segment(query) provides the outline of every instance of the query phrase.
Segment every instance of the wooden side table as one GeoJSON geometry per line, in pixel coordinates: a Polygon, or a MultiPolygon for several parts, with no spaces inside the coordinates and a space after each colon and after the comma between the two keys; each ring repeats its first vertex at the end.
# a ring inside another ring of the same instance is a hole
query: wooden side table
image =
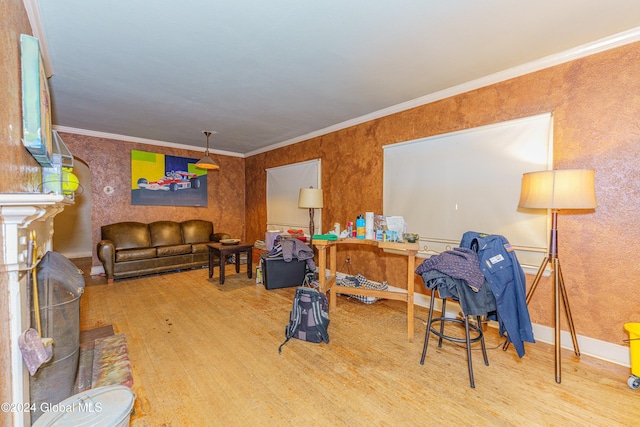
{"type": "Polygon", "coordinates": [[[213,258],[214,254],[217,254],[219,258],[220,276],[220,284],[224,284],[225,276],[225,264],[227,256],[234,254],[238,254],[235,257],[236,274],[240,272],[240,258],[239,254],[243,253],[247,253],[247,274],[248,278],[252,278],[252,252],[253,244],[249,244],[241,242],[233,245],[225,245],[217,242],[215,243],[208,243],[207,245],[209,249],[209,278],[212,278],[214,270],[213,258]]]}
{"type": "Polygon", "coordinates": [[[419,248],[419,243],[382,242],[373,240],[351,238],[342,238],[332,241],[314,239],[313,244],[318,250],[319,287],[321,292],[328,294],[330,305],[330,310],[336,309],[337,294],[361,295],[402,301],[407,303],[407,331],[409,341],[413,341],[414,333],[414,282],[415,258],[419,248]],[[337,273],[336,250],[337,246],[346,244],[375,246],[384,251],[393,252],[407,256],[407,292],[398,292],[348,287],[337,285],[337,273]],[[328,261],[330,274],[329,278],[325,276],[328,261]],[[327,248],[329,253],[327,257],[327,248]]]}

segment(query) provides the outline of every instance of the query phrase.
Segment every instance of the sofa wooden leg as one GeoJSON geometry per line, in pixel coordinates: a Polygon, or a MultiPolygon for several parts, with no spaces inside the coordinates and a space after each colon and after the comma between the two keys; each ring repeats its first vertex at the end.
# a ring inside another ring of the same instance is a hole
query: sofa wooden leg
{"type": "Polygon", "coordinates": [[[107,282],[107,284],[111,285],[112,284],[114,283],[114,279],[113,278],[109,278],[107,282]]]}

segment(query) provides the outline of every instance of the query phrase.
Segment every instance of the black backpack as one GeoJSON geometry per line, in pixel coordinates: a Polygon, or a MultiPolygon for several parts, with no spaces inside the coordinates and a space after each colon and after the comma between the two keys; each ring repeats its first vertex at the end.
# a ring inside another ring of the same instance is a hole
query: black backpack
{"type": "Polygon", "coordinates": [[[289,324],[286,326],[285,333],[286,339],[279,347],[280,354],[283,346],[293,337],[305,341],[316,343],[324,342],[329,343],[329,338],[327,330],[329,325],[328,302],[326,295],[313,288],[303,286],[296,289],[291,312],[289,324]]]}

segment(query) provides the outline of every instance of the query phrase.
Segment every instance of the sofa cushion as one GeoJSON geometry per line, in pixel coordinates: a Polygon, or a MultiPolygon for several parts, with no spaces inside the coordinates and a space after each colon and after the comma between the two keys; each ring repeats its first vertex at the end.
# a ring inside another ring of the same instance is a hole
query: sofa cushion
{"type": "Polygon", "coordinates": [[[209,242],[213,233],[213,226],[212,222],[203,220],[188,220],[181,223],[183,238],[185,243],[194,243],[209,242]]]}
{"type": "Polygon", "coordinates": [[[163,257],[176,255],[187,254],[191,253],[193,247],[189,244],[180,244],[182,245],[177,245],[163,246],[157,247],[157,257],[163,257]]]}
{"type": "Polygon", "coordinates": [[[148,248],[152,246],[149,235],[149,228],[147,224],[136,222],[123,222],[104,226],[101,227],[102,239],[113,241],[116,251],[124,249],[137,248],[148,248]]]}
{"type": "Polygon", "coordinates": [[[192,252],[195,253],[208,253],[209,249],[206,243],[198,243],[196,244],[192,244],[192,252]]]}
{"type": "Polygon", "coordinates": [[[156,248],[134,248],[132,249],[124,249],[116,251],[115,258],[116,263],[120,262],[155,258],[157,253],[156,248]]]}
{"type": "Polygon", "coordinates": [[[157,247],[162,246],[179,245],[183,244],[182,230],[179,223],[171,221],[158,221],[149,224],[149,229],[151,241],[151,246],[157,247]]]}

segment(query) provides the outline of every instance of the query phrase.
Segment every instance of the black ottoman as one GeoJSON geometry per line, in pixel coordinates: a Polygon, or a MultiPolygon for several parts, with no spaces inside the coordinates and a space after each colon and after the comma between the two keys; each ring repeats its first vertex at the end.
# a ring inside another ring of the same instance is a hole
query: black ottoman
{"type": "Polygon", "coordinates": [[[306,269],[306,260],[301,261],[294,257],[290,262],[285,262],[282,257],[270,257],[264,253],[260,255],[260,263],[262,270],[264,285],[267,290],[298,286],[302,286],[305,277],[306,269]]]}

